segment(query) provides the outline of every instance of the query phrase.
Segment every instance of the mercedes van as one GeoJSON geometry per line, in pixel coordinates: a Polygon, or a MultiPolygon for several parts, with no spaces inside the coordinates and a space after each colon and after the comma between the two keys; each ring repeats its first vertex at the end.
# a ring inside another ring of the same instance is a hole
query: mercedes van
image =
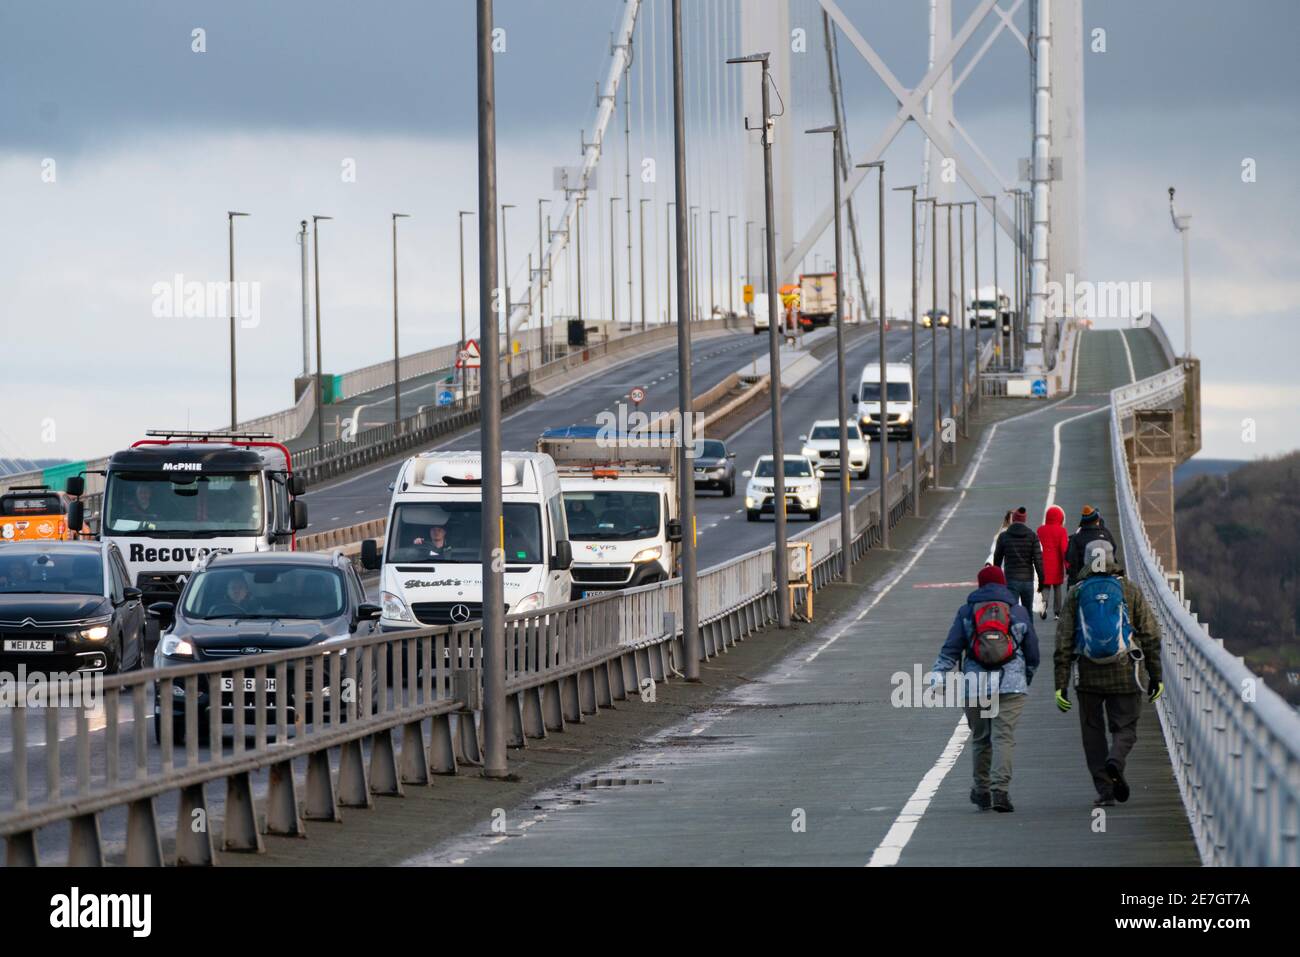
{"type": "MultiPolygon", "coordinates": [[[[908,363],[885,363],[886,391],[886,437],[894,435],[910,439],[912,435],[912,366],[908,363]]],[[[880,387],[880,367],[878,363],[868,363],[862,370],[859,389],[852,398],[858,403],[858,417],[861,431],[864,435],[877,435],[880,431],[881,404],[880,387]]]]}

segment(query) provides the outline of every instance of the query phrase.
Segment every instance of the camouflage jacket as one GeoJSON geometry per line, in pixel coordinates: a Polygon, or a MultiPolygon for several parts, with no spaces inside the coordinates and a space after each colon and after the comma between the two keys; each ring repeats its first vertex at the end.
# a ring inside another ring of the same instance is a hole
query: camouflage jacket
{"type": "Polygon", "coordinates": [[[1135,674],[1134,662],[1127,657],[1107,664],[1094,663],[1076,654],[1076,626],[1078,603],[1078,585],[1070,589],[1057,622],[1054,661],[1055,689],[1067,689],[1072,666],[1077,661],[1078,670],[1075,687],[1088,692],[1106,694],[1147,692],[1150,680],[1159,683],[1162,679],[1159,623],[1139,588],[1124,577],[1122,568],[1113,564],[1105,573],[1119,577],[1135,640],[1145,657],[1141,667],[1135,674]]]}

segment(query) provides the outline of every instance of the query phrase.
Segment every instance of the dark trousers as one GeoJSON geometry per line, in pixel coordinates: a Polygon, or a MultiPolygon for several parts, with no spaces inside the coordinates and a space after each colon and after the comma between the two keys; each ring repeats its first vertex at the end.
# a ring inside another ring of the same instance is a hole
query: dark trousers
{"type": "Polygon", "coordinates": [[[1026,581],[1007,579],[1007,586],[1012,592],[1018,595],[1021,604],[1032,613],[1034,602],[1034,583],[1033,579],[1026,581]]]}
{"type": "Polygon", "coordinates": [[[1062,608],[1067,587],[1063,582],[1059,584],[1044,586],[1044,604],[1045,608],[1050,605],[1053,612],[1058,618],[1062,608]]]}
{"type": "Polygon", "coordinates": [[[1129,753],[1137,740],[1137,725],[1142,706],[1142,693],[1102,694],[1077,690],[1078,706],[1085,759],[1099,795],[1110,796],[1113,785],[1105,770],[1106,760],[1114,760],[1122,771],[1129,753]],[[1111,736],[1108,743],[1107,729],[1111,736]]]}

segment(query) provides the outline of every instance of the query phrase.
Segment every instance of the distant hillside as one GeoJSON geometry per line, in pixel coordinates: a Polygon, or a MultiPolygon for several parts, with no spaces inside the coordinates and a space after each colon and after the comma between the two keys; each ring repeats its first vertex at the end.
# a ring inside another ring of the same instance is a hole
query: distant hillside
{"type": "Polygon", "coordinates": [[[1228,474],[1246,464],[1246,460],[1199,458],[1189,460],[1176,468],[1175,473],[1175,485],[1180,488],[1197,477],[1204,475],[1221,475],[1228,474]]]}
{"type": "Polygon", "coordinates": [[[1178,488],[1176,503],[1178,560],[1186,578],[1193,609],[1210,624],[1211,636],[1223,639],[1228,650],[1245,658],[1250,668],[1294,705],[1300,705],[1300,640],[1297,636],[1300,608],[1297,575],[1300,565],[1300,451],[1279,458],[1245,463],[1225,475],[1201,475],[1178,488]]]}

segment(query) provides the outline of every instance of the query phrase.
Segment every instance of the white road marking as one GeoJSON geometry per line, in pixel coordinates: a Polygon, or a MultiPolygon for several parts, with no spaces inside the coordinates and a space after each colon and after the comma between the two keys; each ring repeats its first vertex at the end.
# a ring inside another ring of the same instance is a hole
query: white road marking
{"type": "Polygon", "coordinates": [[[1123,328],[1119,332],[1125,353],[1130,376],[1130,383],[1137,382],[1131,351],[1129,346],[1123,328]]]}

